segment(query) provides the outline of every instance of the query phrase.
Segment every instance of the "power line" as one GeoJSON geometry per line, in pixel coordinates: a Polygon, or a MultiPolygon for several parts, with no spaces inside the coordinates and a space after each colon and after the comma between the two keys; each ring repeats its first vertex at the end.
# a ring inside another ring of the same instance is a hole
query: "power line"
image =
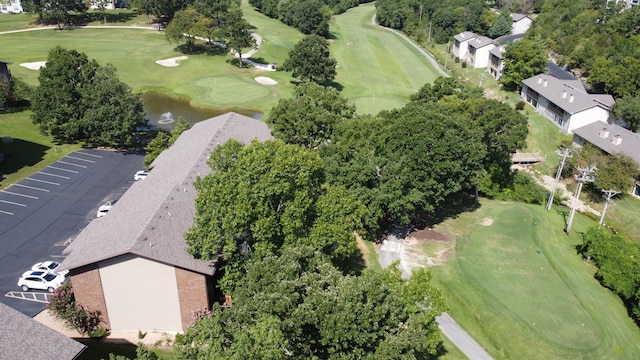
{"type": "Polygon", "coordinates": [[[550,210],[553,203],[553,201],[560,177],[567,158],[572,158],[572,149],[568,148],[562,148],[556,151],[557,154],[563,158],[559,167],[558,167],[554,186],[547,203],[546,210],[550,210]]]}
{"type": "Polygon", "coordinates": [[[575,178],[578,183],[578,185],[572,204],[569,218],[565,232],[569,234],[575,213],[577,203],[579,200],[580,193],[584,182],[595,182],[595,175],[591,175],[595,173],[594,167],[587,168],[583,168],[577,167],[577,169],[581,174],[575,175],[575,178]]]}

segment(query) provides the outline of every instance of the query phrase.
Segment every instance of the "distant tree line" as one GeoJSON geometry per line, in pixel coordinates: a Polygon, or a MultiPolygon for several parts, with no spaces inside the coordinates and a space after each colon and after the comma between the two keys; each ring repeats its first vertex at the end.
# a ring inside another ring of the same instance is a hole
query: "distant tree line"
{"type": "Polygon", "coordinates": [[[249,3],[262,13],[272,18],[278,19],[285,24],[294,27],[305,34],[314,34],[326,37],[329,35],[329,22],[332,15],[342,13],[351,8],[357,6],[361,3],[369,2],[374,0],[366,0],[362,1],[356,0],[249,0],[249,3]]]}

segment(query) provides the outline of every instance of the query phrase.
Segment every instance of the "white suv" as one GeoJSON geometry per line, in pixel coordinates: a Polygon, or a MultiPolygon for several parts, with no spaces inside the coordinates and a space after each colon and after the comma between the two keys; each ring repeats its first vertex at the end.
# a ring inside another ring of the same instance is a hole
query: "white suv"
{"type": "Polygon", "coordinates": [[[61,274],[54,274],[50,272],[40,270],[36,271],[31,270],[22,274],[18,281],[17,285],[21,287],[23,291],[27,291],[31,289],[45,290],[52,293],[60,286],[61,286],[67,278],[61,274]]]}
{"type": "Polygon", "coordinates": [[[98,218],[103,217],[109,212],[114,205],[115,203],[115,201],[109,201],[104,204],[105,205],[100,206],[97,212],[97,216],[98,218]]]}
{"type": "Polygon", "coordinates": [[[41,271],[46,271],[66,276],[69,272],[69,270],[65,270],[60,272],[54,271],[61,265],[57,262],[53,261],[43,261],[45,262],[40,262],[33,265],[31,269],[31,270],[36,271],[40,270],[41,271]]]}
{"type": "Polygon", "coordinates": [[[140,180],[144,180],[149,174],[149,172],[144,170],[140,170],[142,171],[137,171],[135,175],[134,176],[134,180],[136,181],[140,180]]]}

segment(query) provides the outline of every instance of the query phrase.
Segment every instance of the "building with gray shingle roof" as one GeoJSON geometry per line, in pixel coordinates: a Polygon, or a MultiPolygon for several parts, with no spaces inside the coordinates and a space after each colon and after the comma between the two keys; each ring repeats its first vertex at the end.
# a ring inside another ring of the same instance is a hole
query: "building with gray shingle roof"
{"type": "MultiPolygon", "coordinates": [[[[608,154],[622,153],[630,157],[640,164],[640,134],[632,132],[618,125],[601,122],[595,122],[573,130],[574,133],[573,142],[575,146],[580,147],[590,143],[608,154]]],[[[640,197],[640,183],[636,182],[635,187],[630,192],[640,197]]]]}
{"type": "Polygon", "coordinates": [[[521,98],[534,107],[536,111],[554,122],[565,133],[571,133],[574,129],[599,121],[607,122],[614,100],[610,95],[595,95],[587,93],[580,81],[561,80],[547,74],[541,74],[524,80],[521,92],[521,98]]]}
{"type": "Polygon", "coordinates": [[[466,60],[468,49],[468,43],[479,36],[474,33],[467,31],[454,35],[453,48],[453,53],[455,57],[461,60],[466,60]]]}
{"type": "Polygon", "coordinates": [[[50,328],[2,303],[0,303],[0,354],[0,359],[23,360],[48,360],[52,359],[61,360],[70,360],[75,359],[85,350],[85,345],[67,337],[50,328]]]}
{"type": "Polygon", "coordinates": [[[272,138],[266,123],[235,113],[226,114],[197,123],[179,137],[173,146],[161,153],[152,165],[152,170],[146,179],[135,182],[105,216],[94,220],[81,232],[66,250],[68,254],[61,267],[69,270],[77,301],[81,304],[100,311],[107,326],[113,330],[143,330],[182,331],[192,322],[192,311],[210,307],[214,300],[216,262],[197,259],[188,254],[183,235],[193,224],[197,192],[193,184],[196,179],[211,173],[207,161],[213,149],[233,138],[248,145],[254,138],[262,142],[272,138]]]}
{"type": "Polygon", "coordinates": [[[511,34],[524,34],[530,27],[532,23],[532,19],[525,14],[511,13],[510,15],[512,19],[512,27],[511,34]]]}
{"type": "Polygon", "coordinates": [[[489,53],[489,63],[487,67],[487,71],[492,75],[495,80],[499,80],[502,76],[504,68],[504,53],[507,46],[503,44],[490,50],[489,53]]]}
{"type": "Polygon", "coordinates": [[[474,39],[468,43],[468,53],[467,55],[468,61],[473,68],[487,68],[489,61],[489,51],[496,46],[495,42],[491,39],[487,37],[483,36],[479,36],[474,39]]]}

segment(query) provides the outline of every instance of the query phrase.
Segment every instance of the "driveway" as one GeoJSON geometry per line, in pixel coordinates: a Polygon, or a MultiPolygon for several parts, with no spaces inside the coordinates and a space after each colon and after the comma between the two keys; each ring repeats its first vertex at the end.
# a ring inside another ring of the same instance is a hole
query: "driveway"
{"type": "Polygon", "coordinates": [[[95,218],[98,207],[106,201],[119,198],[132,183],[135,172],[143,167],[143,155],[100,150],[86,149],[72,153],[53,164],[31,175],[22,181],[0,192],[0,301],[31,317],[40,312],[44,307],[43,303],[16,299],[4,296],[9,292],[19,292],[17,281],[20,275],[36,262],[47,260],[62,261],[61,254],[65,247],[89,222],[95,218]]]}

